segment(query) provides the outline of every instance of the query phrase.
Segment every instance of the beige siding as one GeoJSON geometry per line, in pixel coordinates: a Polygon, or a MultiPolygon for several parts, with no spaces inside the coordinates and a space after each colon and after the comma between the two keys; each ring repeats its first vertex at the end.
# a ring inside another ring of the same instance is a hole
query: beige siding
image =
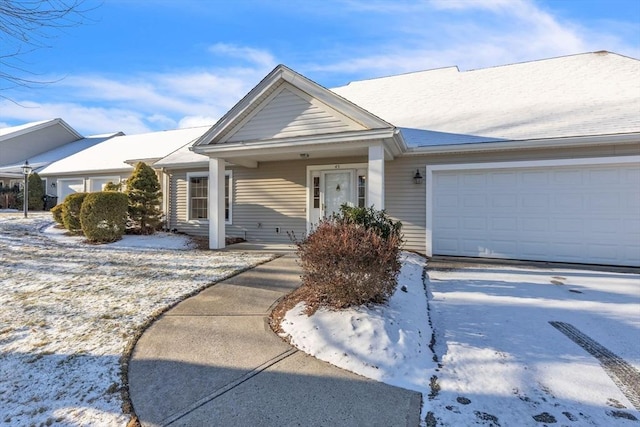
{"type": "MultiPolygon", "coordinates": [[[[191,235],[198,236],[208,236],[208,221],[191,221],[188,219],[187,206],[187,171],[182,170],[170,173],[169,185],[170,199],[169,203],[168,228],[174,230],[191,235]]],[[[209,172],[205,169],[199,169],[188,172],[209,172]]]]}
{"type": "Polygon", "coordinates": [[[363,128],[347,120],[341,114],[329,109],[325,104],[313,103],[295,93],[293,89],[284,88],[270,100],[252,117],[226,140],[230,142],[260,140],[329,133],[363,128]]]}
{"type": "Polygon", "coordinates": [[[293,232],[299,239],[306,233],[307,219],[306,167],[310,165],[326,165],[330,167],[337,163],[357,163],[366,162],[366,158],[360,157],[348,158],[261,163],[258,169],[234,168],[233,173],[234,190],[233,199],[233,225],[227,225],[227,236],[245,237],[250,241],[274,241],[289,242],[288,232],[293,232]],[[280,228],[279,234],[276,228],[280,228]]]}
{"type": "MultiPolygon", "coordinates": [[[[260,163],[257,169],[233,167],[232,212],[232,224],[226,226],[227,236],[245,238],[250,241],[288,241],[287,231],[292,231],[300,238],[306,231],[306,167],[310,165],[326,165],[330,168],[337,163],[367,163],[366,156],[315,160],[260,163]]],[[[541,160],[561,158],[592,157],[603,157],[621,155],[640,155],[640,145],[615,146],[596,146],[588,148],[531,150],[439,155],[412,155],[385,162],[385,203],[387,212],[395,219],[402,221],[406,249],[421,252],[425,252],[426,186],[424,182],[418,185],[412,181],[417,168],[426,177],[426,165],[528,160],[541,160]]],[[[186,210],[186,171],[171,174],[170,227],[189,234],[207,236],[209,224],[188,222],[186,210]]]]}

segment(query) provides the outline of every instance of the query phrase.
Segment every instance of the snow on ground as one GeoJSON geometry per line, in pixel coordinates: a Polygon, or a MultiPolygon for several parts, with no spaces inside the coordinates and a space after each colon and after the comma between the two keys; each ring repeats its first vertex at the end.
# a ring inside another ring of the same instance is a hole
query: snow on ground
{"type": "Polygon", "coordinates": [[[637,371],[640,367],[640,275],[566,269],[545,269],[472,265],[460,268],[453,263],[450,268],[428,269],[425,277],[428,299],[423,289],[422,276],[423,258],[405,254],[397,291],[387,305],[336,311],[320,310],[310,317],[304,315],[302,303],[289,311],[282,322],[282,328],[296,347],[332,364],[383,382],[422,392],[424,401],[422,418],[425,425],[456,426],[480,425],[493,426],[610,426],[638,425],[640,413],[607,374],[597,359],[550,325],[549,320],[569,323],[626,361],[637,371]],[[433,354],[428,347],[431,337],[430,318],[432,323],[438,364],[432,361],[433,354]],[[399,290],[402,285],[407,287],[407,294],[399,290]],[[437,379],[431,388],[431,376],[437,379]]]}
{"type": "Polygon", "coordinates": [[[436,352],[443,366],[438,375],[440,394],[430,403],[441,425],[453,426],[489,423],[495,417],[494,424],[528,426],[557,423],[568,426],[611,426],[638,425],[640,413],[606,373],[596,358],[549,324],[553,321],[567,322],[632,365],[636,370],[640,369],[640,275],[553,268],[543,269],[517,267],[471,266],[459,269],[433,269],[429,271],[427,287],[431,294],[430,313],[436,335],[436,352]]]}
{"type": "Polygon", "coordinates": [[[428,319],[427,302],[422,277],[425,259],[415,254],[402,253],[402,268],[399,276],[397,289],[386,305],[363,306],[339,311],[333,311],[321,308],[311,317],[304,315],[304,304],[300,303],[287,313],[281,323],[285,335],[289,335],[291,343],[303,351],[334,365],[379,381],[420,392],[426,397],[430,391],[430,379],[435,373],[436,366],[429,345],[432,334],[428,319]],[[406,292],[400,290],[404,285],[406,292]]]}
{"type": "Polygon", "coordinates": [[[0,394],[0,425],[125,425],[129,418],[122,413],[120,368],[119,360],[136,331],[156,314],[192,293],[235,272],[271,258],[257,253],[217,252],[186,250],[190,245],[184,236],[162,234],[155,236],[127,236],[123,241],[107,245],[89,245],[82,238],[65,236],[51,226],[53,221],[48,213],[32,214],[26,219],[19,213],[1,213],[0,218],[0,394]]]}

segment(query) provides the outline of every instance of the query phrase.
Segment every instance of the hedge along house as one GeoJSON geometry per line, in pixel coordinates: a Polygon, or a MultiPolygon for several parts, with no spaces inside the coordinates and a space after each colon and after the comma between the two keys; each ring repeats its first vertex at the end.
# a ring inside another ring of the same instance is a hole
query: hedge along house
{"type": "Polygon", "coordinates": [[[208,232],[211,249],[225,247],[225,235],[256,241],[288,241],[287,230],[303,236],[322,217],[336,211],[342,203],[385,209],[391,216],[403,222],[407,248],[430,255],[446,255],[640,266],[640,61],[607,52],[598,52],[463,72],[454,67],[361,81],[329,90],[280,64],[191,147],[199,156],[184,161],[179,172],[173,175],[169,207],[176,228],[194,226],[199,233],[208,232]],[[199,214],[192,207],[207,205],[199,214]]]}
{"type": "Polygon", "coordinates": [[[67,195],[76,192],[90,192],[101,191],[108,182],[119,183],[125,181],[131,174],[137,162],[142,161],[150,165],[187,143],[194,141],[204,134],[210,126],[155,132],[133,135],[122,135],[114,137],[50,164],[41,171],[40,175],[55,185],[59,204],[67,195]]]}

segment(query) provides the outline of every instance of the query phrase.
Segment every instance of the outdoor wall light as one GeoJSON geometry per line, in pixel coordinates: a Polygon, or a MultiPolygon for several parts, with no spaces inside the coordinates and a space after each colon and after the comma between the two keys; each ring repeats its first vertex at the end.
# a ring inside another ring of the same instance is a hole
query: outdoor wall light
{"type": "Polygon", "coordinates": [[[22,171],[24,176],[24,190],[23,195],[24,203],[23,201],[24,217],[27,218],[28,216],[28,201],[29,197],[28,182],[28,178],[32,171],[32,168],[29,163],[27,159],[22,167],[22,171]]]}
{"type": "Polygon", "coordinates": [[[415,175],[413,176],[413,180],[415,184],[421,184],[423,181],[423,177],[420,173],[419,169],[417,169],[415,175]]]}

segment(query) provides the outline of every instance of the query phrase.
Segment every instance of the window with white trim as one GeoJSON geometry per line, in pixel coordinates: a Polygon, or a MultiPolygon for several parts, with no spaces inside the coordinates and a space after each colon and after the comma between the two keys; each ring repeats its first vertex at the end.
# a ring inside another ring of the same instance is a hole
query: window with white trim
{"type": "MultiPolygon", "coordinates": [[[[208,220],[208,190],[209,180],[208,173],[193,173],[187,175],[187,193],[188,203],[187,207],[189,220],[208,220]]],[[[231,223],[232,201],[232,184],[231,171],[225,171],[225,223],[231,223]]]]}

